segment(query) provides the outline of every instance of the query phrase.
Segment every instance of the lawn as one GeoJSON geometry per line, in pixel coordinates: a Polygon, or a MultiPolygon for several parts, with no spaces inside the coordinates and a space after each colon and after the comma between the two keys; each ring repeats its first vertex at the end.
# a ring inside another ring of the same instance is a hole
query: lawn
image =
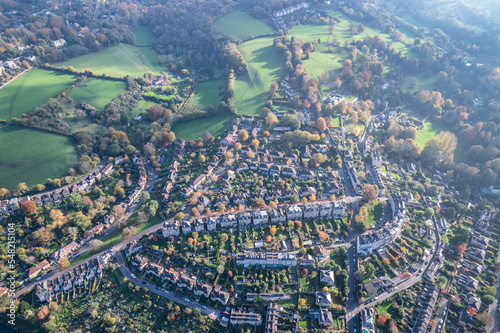
{"type": "Polygon", "coordinates": [[[200,83],[197,88],[194,96],[190,102],[190,106],[198,107],[204,109],[211,105],[216,108],[221,100],[221,94],[224,90],[226,84],[226,80],[217,80],[213,81],[209,81],[200,83]]]}
{"type": "Polygon", "coordinates": [[[226,34],[235,36],[241,39],[247,39],[253,36],[254,37],[267,34],[272,34],[273,30],[268,26],[259,20],[243,12],[239,11],[234,11],[218,19],[215,23],[216,27],[220,29],[226,34]]]}
{"type": "Polygon", "coordinates": [[[70,92],[69,97],[79,103],[86,103],[91,105],[97,109],[103,110],[112,100],[122,93],[126,91],[126,84],[122,81],[107,80],[92,78],[86,80],[70,92]]]}
{"type": "Polygon", "coordinates": [[[55,67],[67,67],[72,66],[78,71],[83,71],[90,69],[97,74],[104,74],[115,77],[122,77],[127,75],[136,76],[140,76],[147,72],[157,74],[161,71],[167,71],[166,67],[158,65],[158,55],[152,47],[144,46],[134,46],[127,44],[119,44],[119,45],[105,49],[99,52],[89,54],[74,58],[64,62],[56,63],[55,67]]]}
{"type": "Polygon", "coordinates": [[[444,129],[441,124],[438,124],[426,121],[424,124],[423,129],[419,129],[418,132],[417,136],[416,141],[422,149],[425,147],[426,142],[438,135],[440,132],[444,130],[444,129]]]}
{"type": "Polygon", "coordinates": [[[157,106],[161,106],[160,104],[150,101],[145,100],[141,100],[137,103],[139,104],[133,109],[132,113],[134,116],[139,114],[142,113],[146,113],[148,108],[155,105],[157,106]]]}
{"type": "Polygon", "coordinates": [[[33,110],[40,105],[44,104],[51,98],[55,97],[75,82],[76,78],[75,76],[54,71],[42,69],[34,69],[22,75],[0,90],[0,119],[10,120],[33,110]]]}
{"type": "Polygon", "coordinates": [[[202,118],[194,120],[184,123],[180,123],[174,126],[173,130],[175,133],[177,138],[180,138],[188,141],[196,139],[200,137],[203,138],[205,131],[208,131],[215,137],[221,136],[223,134],[226,127],[225,122],[233,117],[229,114],[221,114],[208,118],[202,118]]]}
{"type": "Polygon", "coordinates": [[[277,82],[281,77],[283,73],[283,61],[273,49],[273,38],[259,38],[244,43],[238,46],[238,48],[247,63],[248,74],[238,76],[234,86],[235,96],[233,100],[238,109],[239,114],[255,115],[260,113],[267,99],[267,93],[272,82],[277,82]]]}
{"type": "Polygon", "coordinates": [[[45,132],[33,129],[26,129],[9,125],[10,126],[0,128],[0,188],[4,188],[13,189],[20,182],[24,182],[30,185],[34,185],[46,182],[47,178],[57,178],[68,174],[68,169],[76,166],[77,162],[77,155],[74,147],[70,139],[64,136],[45,132]]]}

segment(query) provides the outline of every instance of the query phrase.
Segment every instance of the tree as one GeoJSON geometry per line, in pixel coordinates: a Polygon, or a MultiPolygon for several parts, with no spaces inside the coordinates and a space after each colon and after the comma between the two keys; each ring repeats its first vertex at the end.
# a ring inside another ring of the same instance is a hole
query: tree
{"type": "Polygon", "coordinates": [[[271,112],[270,114],[269,112],[265,118],[265,122],[268,127],[271,128],[272,125],[278,121],[278,120],[275,114],[271,112]]]}
{"type": "Polygon", "coordinates": [[[431,207],[427,207],[424,211],[424,216],[426,219],[430,219],[433,215],[434,217],[435,212],[434,211],[431,207]]]}
{"type": "Polygon", "coordinates": [[[253,139],[251,142],[251,146],[254,148],[258,148],[258,147],[260,143],[258,139],[253,139]]]}
{"type": "Polygon", "coordinates": [[[79,213],[72,218],[72,222],[75,226],[79,227],[82,231],[88,230],[92,225],[91,219],[87,217],[87,216],[80,213],[79,213]]]}
{"type": "Polygon", "coordinates": [[[326,120],[323,117],[319,117],[317,121],[317,126],[318,130],[323,131],[325,131],[327,128],[326,120]]]}
{"type": "Polygon", "coordinates": [[[103,243],[102,241],[97,239],[94,239],[89,242],[89,244],[90,246],[93,251],[96,252],[102,249],[103,245],[103,243]]]}
{"type": "Polygon", "coordinates": [[[384,316],[380,315],[377,318],[377,319],[380,324],[381,325],[385,325],[387,320],[386,319],[384,316]]]}
{"type": "Polygon", "coordinates": [[[328,237],[329,236],[325,233],[327,232],[321,231],[319,231],[318,236],[319,237],[321,241],[326,241],[328,237]]]}
{"type": "Polygon", "coordinates": [[[493,304],[495,301],[495,297],[491,295],[487,295],[483,296],[482,300],[488,305],[493,304]]]}
{"type": "Polygon", "coordinates": [[[277,228],[273,226],[273,227],[270,228],[270,231],[271,235],[274,235],[272,236],[276,235],[277,231],[277,228]]]}
{"type": "Polygon", "coordinates": [[[174,218],[174,220],[179,221],[183,220],[185,218],[185,214],[181,212],[180,212],[176,214],[174,218]]]}
{"type": "Polygon", "coordinates": [[[365,272],[368,277],[372,277],[373,276],[375,272],[375,268],[373,264],[371,263],[367,263],[364,267],[365,272]]]}
{"type": "Polygon", "coordinates": [[[243,129],[239,132],[238,137],[241,142],[245,142],[249,137],[248,132],[245,130],[243,129]]]}
{"type": "Polygon", "coordinates": [[[299,303],[302,307],[303,306],[306,304],[306,299],[305,298],[301,298],[299,301],[299,303]]]}
{"type": "Polygon", "coordinates": [[[267,235],[266,238],[266,242],[268,242],[268,243],[272,241],[272,236],[271,235],[267,235]]]}
{"type": "Polygon", "coordinates": [[[148,117],[152,122],[156,121],[162,117],[163,117],[165,110],[163,107],[156,105],[152,105],[154,106],[150,106],[147,111],[148,117]]]}
{"type": "Polygon", "coordinates": [[[54,239],[55,238],[55,234],[49,229],[45,227],[42,227],[31,234],[32,239],[34,243],[39,245],[44,246],[54,239]]]}
{"type": "Polygon", "coordinates": [[[233,157],[233,153],[231,151],[227,151],[224,156],[225,156],[225,160],[226,162],[230,161],[233,157]]]}
{"type": "Polygon", "coordinates": [[[367,184],[365,184],[362,192],[363,198],[364,201],[371,205],[378,199],[378,193],[379,189],[378,189],[377,185],[367,184]]]}
{"type": "Polygon", "coordinates": [[[304,268],[302,271],[303,276],[307,276],[308,275],[308,271],[307,268],[304,268]]]}
{"type": "Polygon", "coordinates": [[[67,257],[65,256],[63,256],[59,258],[58,262],[61,268],[64,268],[62,269],[69,267],[70,263],[67,257]]]}
{"type": "Polygon", "coordinates": [[[131,228],[125,227],[122,231],[123,238],[125,238],[125,239],[130,237],[133,236],[133,232],[132,232],[131,228]]]}
{"type": "Polygon", "coordinates": [[[200,154],[198,157],[198,163],[204,163],[206,161],[206,157],[204,155],[200,154]]]}
{"type": "Polygon", "coordinates": [[[27,200],[21,204],[21,208],[23,212],[26,216],[30,217],[36,214],[37,210],[37,206],[35,202],[31,200],[27,200]]]}
{"type": "Polygon", "coordinates": [[[221,265],[218,265],[217,268],[217,272],[218,274],[222,274],[224,271],[224,267],[221,263],[221,265]]]}
{"type": "Polygon", "coordinates": [[[222,233],[220,237],[220,241],[222,242],[226,242],[228,240],[228,236],[227,233],[222,233]]]}
{"type": "Polygon", "coordinates": [[[21,195],[25,193],[29,189],[26,183],[22,182],[20,182],[16,187],[16,189],[17,193],[21,195]]]}
{"type": "Polygon", "coordinates": [[[30,308],[30,304],[29,303],[25,301],[21,301],[19,304],[18,309],[18,313],[22,315],[23,314],[30,308]]]}

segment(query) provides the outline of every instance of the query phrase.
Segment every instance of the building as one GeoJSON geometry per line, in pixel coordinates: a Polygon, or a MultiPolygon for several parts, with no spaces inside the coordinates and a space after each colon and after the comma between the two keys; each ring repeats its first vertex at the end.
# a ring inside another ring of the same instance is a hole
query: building
{"type": "Polygon", "coordinates": [[[361,311],[362,325],[362,329],[363,333],[374,333],[375,331],[374,319],[375,311],[374,309],[370,307],[371,308],[366,308],[361,311]]]}
{"type": "Polygon", "coordinates": [[[138,240],[134,240],[125,246],[124,251],[126,256],[128,257],[137,252],[142,251],[143,248],[142,243],[141,244],[138,240]]]}
{"type": "Polygon", "coordinates": [[[208,298],[213,288],[212,286],[204,283],[199,280],[197,280],[194,289],[194,294],[198,296],[202,295],[208,298]]]}
{"type": "Polygon", "coordinates": [[[435,285],[427,284],[426,285],[420,294],[419,298],[414,306],[414,311],[418,312],[418,315],[412,330],[412,333],[426,333],[428,325],[432,317],[433,309],[436,303],[439,294],[438,289],[435,285]]]}
{"type": "Polygon", "coordinates": [[[328,292],[316,292],[315,295],[315,302],[317,306],[326,307],[330,307],[332,304],[331,294],[328,292]]]}
{"type": "Polygon", "coordinates": [[[277,305],[276,303],[272,302],[271,301],[268,305],[266,313],[266,319],[264,329],[264,333],[277,333],[278,331],[278,319],[280,315],[281,310],[277,305]]]}
{"type": "Polygon", "coordinates": [[[190,234],[194,231],[192,223],[189,221],[185,220],[181,222],[182,234],[185,235],[192,235],[190,234]]]}
{"type": "Polygon", "coordinates": [[[290,220],[300,220],[303,218],[303,214],[302,209],[300,206],[296,205],[292,205],[287,208],[287,219],[290,220]]]}
{"type": "Polygon", "coordinates": [[[331,312],[326,309],[323,309],[323,308],[319,310],[318,321],[318,322],[321,327],[330,327],[333,323],[333,318],[331,312]]]}
{"type": "Polygon", "coordinates": [[[287,220],[286,213],[282,208],[278,207],[277,209],[273,209],[271,212],[271,214],[270,219],[273,224],[285,224],[287,220]]]}
{"type": "Polygon", "coordinates": [[[217,223],[218,221],[216,217],[210,216],[209,218],[208,216],[206,223],[207,227],[207,231],[212,232],[210,231],[215,231],[217,228],[217,223]]]}
{"type": "Polygon", "coordinates": [[[162,232],[162,236],[165,238],[172,236],[177,237],[180,235],[180,225],[178,221],[166,221],[163,223],[162,232]]]}
{"type": "Polygon", "coordinates": [[[226,305],[229,300],[230,295],[229,293],[222,290],[220,284],[213,289],[213,290],[210,296],[210,299],[213,301],[217,301],[224,305],[226,305]]]}
{"type": "Polygon", "coordinates": [[[236,260],[237,265],[244,265],[245,267],[250,266],[259,265],[263,267],[287,267],[296,266],[296,258],[295,254],[291,253],[285,253],[263,252],[252,252],[248,251],[244,253],[238,254],[237,253],[236,260]]]}
{"type": "Polygon", "coordinates": [[[460,274],[457,283],[460,286],[464,289],[470,292],[475,292],[479,286],[479,281],[474,278],[473,277],[462,274],[460,274]]]}
{"type": "Polygon", "coordinates": [[[322,270],[321,272],[320,270],[320,282],[323,283],[328,286],[332,286],[335,284],[335,280],[334,276],[335,276],[333,271],[326,270],[322,270]]]}
{"type": "Polygon", "coordinates": [[[381,168],[382,164],[382,158],[380,152],[377,150],[372,150],[371,154],[372,162],[372,166],[379,168],[381,168]]]}
{"type": "Polygon", "coordinates": [[[32,267],[28,270],[28,276],[30,279],[34,279],[37,276],[42,272],[46,270],[50,267],[50,264],[46,259],[44,260],[38,264],[32,267]]]}
{"type": "Polygon", "coordinates": [[[319,215],[319,208],[317,204],[306,204],[304,207],[304,212],[303,214],[305,219],[310,219],[317,218],[319,215]]]}
{"type": "Polygon", "coordinates": [[[220,219],[220,224],[221,228],[233,228],[237,226],[237,219],[235,215],[233,214],[223,214],[220,219]]]}
{"type": "Polygon", "coordinates": [[[53,257],[56,261],[57,260],[62,257],[66,257],[70,255],[72,252],[76,251],[79,247],[79,245],[75,242],[74,241],[69,244],[61,248],[53,253],[53,257]]]}
{"type": "Polygon", "coordinates": [[[448,225],[445,219],[441,218],[440,218],[436,220],[436,223],[440,234],[442,235],[446,234],[446,233],[448,229],[448,225]]]}
{"type": "Polygon", "coordinates": [[[347,206],[345,202],[341,201],[334,201],[332,207],[332,213],[333,217],[338,218],[344,217],[347,216],[347,206]]]}
{"type": "Polygon", "coordinates": [[[195,277],[191,277],[187,275],[183,274],[177,281],[177,286],[181,288],[186,288],[191,291],[195,286],[196,282],[196,278],[195,277]]]}
{"type": "Polygon", "coordinates": [[[254,326],[258,326],[262,325],[262,315],[249,310],[232,308],[231,310],[231,314],[230,321],[231,325],[239,325],[248,324],[254,326]]]}
{"type": "Polygon", "coordinates": [[[322,218],[331,218],[332,216],[332,206],[330,202],[321,202],[319,205],[319,216],[322,218]]]}
{"type": "Polygon", "coordinates": [[[489,238],[486,237],[482,235],[477,232],[474,232],[474,233],[471,240],[471,245],[478,247],[479,249],[483,249],[485,250],[488,246],[489,242],[489,238]]]}
{"type": "Polygon", "coordinates": [[[141,271],[143,271],[144,268],[146,268],[149,262],[148,262],[147,258],[138,254],[131,260],[131,264],[137,267],[141,271]]]}
{"type": "Polygon", "coordinates": [[[253,210],[252,217],[253,225],[256,226],[267,225],[269,221],[268,215],[267,211],[263,210],[255,210],[254,212],[253,210]]]}
{"type": "Polygon", "coordinates": [[[97,224],[97,225],[88,231],[84,233],[83,237],[82,238],[82,243],[86,243],[102,232],[104,228],[104,225],[102,224],[97,224]]]}

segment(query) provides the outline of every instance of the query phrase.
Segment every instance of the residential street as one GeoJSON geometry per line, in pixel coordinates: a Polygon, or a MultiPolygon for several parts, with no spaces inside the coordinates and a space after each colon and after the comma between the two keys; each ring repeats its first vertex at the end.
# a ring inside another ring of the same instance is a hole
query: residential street
{"type": "Polygon", "coordinates": [[[183,298],[175,297],[174,293],[166,290],[154,284],[152,284],[138,277],[139,281],[133,278],[130,278],[130,271],[127,266],[125,261],[120,251],[113,251],[119,267],[123,275],[129,279],[129,281],[138,286],[142,287],[146,287],[149,291],[158,295],[164,297],[181,304],[193,308],[198,308],[203,313],[207,314],[211,319],[215,320],[220,312],[220,310],[207,308],[206,306],[200,304],[193,300],[188,302],[183,298]]]}

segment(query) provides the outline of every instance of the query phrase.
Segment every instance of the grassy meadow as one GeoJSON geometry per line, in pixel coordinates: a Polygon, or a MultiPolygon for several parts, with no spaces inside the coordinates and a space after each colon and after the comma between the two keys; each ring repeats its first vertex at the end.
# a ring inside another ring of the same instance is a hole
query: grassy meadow
{"type": "Polygon", "coordinates": [[[180,123],[174,126],[173,130],[177,137],[188,141],[196,139],[200,137],[202,138],[205,132],[208,131],[215,137],[221,136],[226,128],[225,123],[233,117],[229,114],[222,114],[207,118],[202,118],[194,120],[184,123],[180,123]]]}
{"type": "Polygon", "coordinates": [[[33,69],[19,77],[0,90],[0,119],[9,120],[20,116],[25,113],[30,112],[40,105],[44,104],[51,98],[55,97],[75,82],[76,76],[49,70],[41,69],[33,69]]]}
{"type": "Polygon", "coordinates": [[[218,19],[215,23],[216,27],[220,28],[225,34],[230,35],[236,36],[237,38],[244,39],[250,38],[252,36],[256,37],[261,35],[273,33],[273,30],[268,26],[259,20],[246,13],[239,11],[234,11],[218,19]]]}
{"type": "Polygon", "coordinates": [[[59,135],[45,132],[33,129],[26,129],[10,125],[0,128],[0,188],[13,189],[20,182],[25,182],[29,185],[34,185],[46,182],[47,178],[56,178],[67,174],[69,168],[77,166],[77,155],[74,147],[69,138],[59,135]]]}
{"type": "Polygon", "coordinates": [[[283,69],[284,65],[283,60],[273,49],[273,37],[256,39],[246,42],[238,46],[238,48],[247,63],[248,74],[238,76],[234,86],[235,96],[233,100],[238,109],[239,114],[255,115],[260,113],[267,99],[267,93],[272,82],[278,82],[283,74],[283,69]]]}
{"type": "Polygon", "coordinates": [[[122,81],[115,81],[102,79],[90,78],[80,84],[69,93],[69,97],[79,103],[86,103],[98,109],[102,110],[115,98],[126,90],[126,84],[122,81]]]}
{"type": "MultiPolygon", "coordinates": [[[[401,42],[395,40],[388,34],[373,28],[368,25],[364,25],[366,30],[362,33],[357,35],[352,35],[351,30],[351,24],[355,24],[359,23],[338,11],[333,11],[330,15],[334,18],[341,21],[334,26],[334,31],[333,36],[328,35],[328,25],[298,25],[293,28],[288,35],[293,36],[304,41],[313,41],[315,38],[321,40],[315,51],[311,53],[311,58],[303,61],[305,68],[313,78],[320,76],[326,72],[339,70],[342,66],[343,61],[347,58],[347,54],[343,54],[338,47],[334,47],[334,53],[327,52],[332,39],[337,39],[341,45],[355,41],[361,40],[369,35],[373,36],[378,35],[382,40],[392,43],[391,47],[401,52],[406,55],[410,55],[410,48],[406,45],[413,42],[412,38],[404,36],[401,42]]],[[[384,64],[387,72],[388,68],[387,64],[384,64]]]]}
{"type": "Polygon", "coordinates": [[[189,104],[194,107],[198,107],[204,109],[211,105],[216,108],[221,100],[222,98],[221,94],[224,90],[227,80],[216,80],[214,81],[208,81],[200,83],[197,88],[195,94],[189,104]]]}

